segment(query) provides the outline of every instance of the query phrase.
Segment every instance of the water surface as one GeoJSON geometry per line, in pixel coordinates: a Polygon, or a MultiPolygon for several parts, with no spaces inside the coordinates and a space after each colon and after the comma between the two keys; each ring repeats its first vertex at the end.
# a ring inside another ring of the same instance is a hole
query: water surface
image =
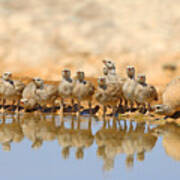
{"type": "Polygon", "coordinates": [[[168,180],[171,178],[175,180],[180,178],[180,127],[174,124],[163,125],[159,126],[150,126],[143,123],[138,123],[128,120],[106,119],[102,121],[97,118],[82,117],[78,120],[76,117],[68,116],[61,118],[59,116],[49,115],[25,114],[18,117],[14,115],[9,115],[1,116],[0,135],[0,141],[1,145],[0,154],[1,179],[10,180],[10,179],[19,180],[27,180],[38,179],[49,180],[50,178],[57,179],[64,179],[68,180],[73,179],[83,180],[102,179],[110,179],[117,180],[122,179],[145,180],[159,179],[168,180]]]}

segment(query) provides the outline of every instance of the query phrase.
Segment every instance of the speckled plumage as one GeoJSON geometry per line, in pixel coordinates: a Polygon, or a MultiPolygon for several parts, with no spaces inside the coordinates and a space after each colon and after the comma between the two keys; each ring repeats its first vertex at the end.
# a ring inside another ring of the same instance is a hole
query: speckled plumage
{"type": "Polygon", "coordinates": [[[167,86],[162,96],[163,102],[163,104],[161,105],[157,105],[155,106],[156,112],[160,114],[171,115],[177,111],[180,111],[180,76],[177,77],[170,82],[167,86]]]}

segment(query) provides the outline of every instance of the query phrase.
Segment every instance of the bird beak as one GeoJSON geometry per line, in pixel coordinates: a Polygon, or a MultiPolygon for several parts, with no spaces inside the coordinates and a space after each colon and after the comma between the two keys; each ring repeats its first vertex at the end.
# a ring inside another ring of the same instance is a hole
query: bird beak
{"type": "Polygon", "coordinates": [[[20,101],[20,104],[24,105],[24,102],[22,101],[20,101]]]}
{"type": "Polygon", "coordinates": [[[151,106],[153,112],[154,111],[156,110],[156,106],[154,105],[155,106],[151,106]]]}
{"type": "Polygon", "coordinates": [[[20,104],[24,105],[24,99],[21,99],[20,102],[20,104]]]}

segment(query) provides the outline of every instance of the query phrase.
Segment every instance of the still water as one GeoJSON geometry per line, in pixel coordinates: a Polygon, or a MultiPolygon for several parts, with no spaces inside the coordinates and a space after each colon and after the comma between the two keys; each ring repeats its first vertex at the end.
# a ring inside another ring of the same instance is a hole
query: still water
{"type": "Polygon", "coordinates": [[[0,162],[1,172],[0,176],[2,180],[24,180],[41,179],[45,180],[54,179],[63,179],[68,180],[73,179],[84,180],[101,179],[124,180],[128,179],[139,180],[145,180],[160,179],[167,180],[171,179],[176,180],[180,180],[180,127],[174,124],[170,124],[158,126],[147,125],[144,123],[137,123],[133,121],[112,119],[99,120],[98,118],[81,117],[80,119],[70,116],[65,116],[63,119],[58,116],[49,115],[25,114],[20,116],[10,115],[1,115],[0,134],[0,141],[1,145],[0,154],[0,162]]]}

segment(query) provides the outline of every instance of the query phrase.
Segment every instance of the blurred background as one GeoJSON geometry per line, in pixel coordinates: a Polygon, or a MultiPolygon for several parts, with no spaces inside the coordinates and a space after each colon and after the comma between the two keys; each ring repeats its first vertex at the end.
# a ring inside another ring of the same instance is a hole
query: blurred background
{"type": "Polygon", "coordinates": [[[116,0],[58,0],[0,0],[0,72],[8,71],[12,71],[15,76],[26,76],[31,77],[38,76],[50,80],[59,80],[61,77],[61,71],[64,67],[71,68],[73,75],[77,69],[83,69],[89,77],[96,77],[102,73],[102,59],[107,58],[113,60],[117,66],[117,70],[119,74],[124,74],[126,65],[135,65],[138,73],[145,73],[149,82],[159,86],[163,86],[175,76],[180,75],[180,0],[174,0],[116,0]]]}

